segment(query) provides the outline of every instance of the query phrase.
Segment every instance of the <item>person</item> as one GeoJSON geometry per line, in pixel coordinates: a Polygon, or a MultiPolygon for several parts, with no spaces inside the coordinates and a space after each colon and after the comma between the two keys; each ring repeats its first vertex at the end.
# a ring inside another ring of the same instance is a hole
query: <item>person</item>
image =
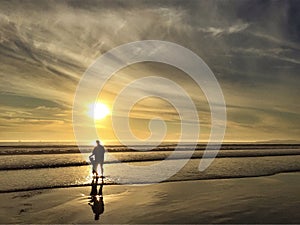
{"type": "Polygon", "coordinates": [[[91,156],[93,155],[89,156],[89,159],[91,163],[92,167],[92,172],[93,176],[96,176],[96,178],[98,174],[97,171],[97,165],[95,164],[95,160],[93,156],[91,156]]]}
{"type": "Polygon", "coordinates": [[[94,149],[92,153],[89,157],[91,161],[93,168],[93,175],[95,172],[97,176],[98,174],[97,169],[99,164],[100,164],[101,172],[102,177],[103,177],[104,171],[103,167],[104,161],[104,159],[105,149],[103,145],[101,145],[99,140],[96,140],[96,142],[97,146],[94,149]]]}

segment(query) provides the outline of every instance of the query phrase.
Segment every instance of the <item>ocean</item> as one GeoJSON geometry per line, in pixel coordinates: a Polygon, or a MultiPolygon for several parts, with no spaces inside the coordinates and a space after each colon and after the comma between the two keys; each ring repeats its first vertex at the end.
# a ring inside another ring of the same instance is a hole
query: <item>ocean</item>
{"type": "MultiPolygon", "coordinates": [[[[88,186],[92,181],[91,167],[88,162],[88,157],[94,146],[82,146],[83,152],[82,154],[76,145],[56,143],[49,144],[37,143],[2,143],[0,147],[0,193],[67,187],[88,186]]],[[[218,179],[252,177],[271,175],[284,172],[293,172],[300,171],[300,144],[224,144],[213,162],[205,171],[201,172],[197,169],[206,145],[198,144],[190,159],[181,170],[162,182],[176,182],[192,180],[218,179]]],[[[106,185],[125,184],[145,184],[149,183],[149,177],[135,176],[139,174],[138,168],[135,174],[129,174],[122,170],[117,166],[121,162],[133,166],[146,166],[160,162],[165,159],[173,152],[175,144],[166,144],[151,150],[146,151],[147,146],[140,146],[141,151],[133,150],[123,146],[113,145],[106,147],[108,153],[106,154],[105,173],[106,177],[104,181],[106,185]]],[[[178,151],[175,158],[168,160],[168,166],[173,167],[186,160],[186,153],[192,149],[188,143],[178,151]]],[[[152,171],[153,177],[157,174],[167,174],[167,168],[159,171],[152,171]]]]}

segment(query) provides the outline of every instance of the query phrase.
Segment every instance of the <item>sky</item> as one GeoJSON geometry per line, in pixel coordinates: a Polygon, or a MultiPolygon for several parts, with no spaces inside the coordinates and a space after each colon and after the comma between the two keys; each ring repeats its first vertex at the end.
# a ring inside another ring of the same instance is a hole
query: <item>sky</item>
{"type": "MultiPolygon", "coordinates": [[[[35,140],[56,141],[74,140],[72,121],[72,109],[77,86],[84,73],[95,60],[106,52],[120,45],[135,41],[146,40],[159,40],[173,42],[189,49],[201,57],[213,72],[221,87],[226,102],[227,124],[224,141],[299,140],[300,122],[299,86],[300,52],[300,20],[297,14],[300,9],[300,2],[296,0],[277,1],[235,0],[211,1],[189,0],[151,1],[147,0],[107,1],[88,1],[1,1],[0,10],[0,102],[0,140],[35,140]]],[[[195,104],[201,126],[200,141],[207,140],[211,127],[211,119],[208,103],[202,91],[183,71],[165,64],[150,62],[144,62],[127,66],[113,75],[99,95],[99,99],[111,109],[120,90],[134,80],[149,76],[159,76],[173,81],[186,90],[195,104]]],[[[164,120],[167,128],[165,140],[177,140],[180,135],[180,117],[174,107],[166,101],[155,97],[150,97],[137,102],[130,113],[129,118],[132,132],[139,138],[147,138],[151,134],[148,126],[150,118],[159,117],[164,120]]],[[[139,86],[131,89],[131,93],[122,100],[125,106],[132,96],[147,95],[151,92],[150,87],[156,87],[157,93],[171,100],[177,99],[184,108],[186,103],[181,93],[177,90],[156,82],[146,82],[139,86]]],[[[116,138],[112,125],[111,115],[96,123],[101,140],[113,142],[116,138]]],[[[112,115],[127,117],[123,112],[111,111],[112,115]]],[[[87,107],[90,103],[86,102],[82,104],[87,107]]]]}

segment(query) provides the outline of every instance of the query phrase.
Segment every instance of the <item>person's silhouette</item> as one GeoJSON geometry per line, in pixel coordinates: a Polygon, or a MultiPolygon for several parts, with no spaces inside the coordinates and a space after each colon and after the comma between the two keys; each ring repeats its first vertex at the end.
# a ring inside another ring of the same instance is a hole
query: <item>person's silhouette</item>
{"type": "Polygon", "coordinates": [[[93,168],[93,174],[97,174],[95,175],[98,176],[97,169],[99,164],[100,164],[101,172],[102,177],[103,177],[104,171],[103,167],[104,161],[105,148],[104,147],[100,142],[99,140],[96,140],[97,145],[93,150],[92,154],[89,157],[90,160],[92,164],[93,168]]]}
{"type": "Polygon", "coordinates": [[[99,220],[101,214],[103,214],[104,210],[103,193],[103,177],[101,182],[98,194],[97,196],[97,190],[98,178],[94,178],[91,185],[91,191],[90,196],[91,194],[91,199],[88,204],[90,205],[94,214],[94,218],[95,220],[99,220]]]}

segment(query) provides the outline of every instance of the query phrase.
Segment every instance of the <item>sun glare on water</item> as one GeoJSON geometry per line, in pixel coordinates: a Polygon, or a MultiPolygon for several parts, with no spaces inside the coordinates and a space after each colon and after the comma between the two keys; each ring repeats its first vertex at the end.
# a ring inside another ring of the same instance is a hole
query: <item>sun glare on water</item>
{"type": "Polygon", "coordinates": [[[110,110],[104,103],[98,102],[96,103],[91,105],[90,108],[89,115],[96,120],[100,120],[103,119],[110,114],[110,110]]]}

